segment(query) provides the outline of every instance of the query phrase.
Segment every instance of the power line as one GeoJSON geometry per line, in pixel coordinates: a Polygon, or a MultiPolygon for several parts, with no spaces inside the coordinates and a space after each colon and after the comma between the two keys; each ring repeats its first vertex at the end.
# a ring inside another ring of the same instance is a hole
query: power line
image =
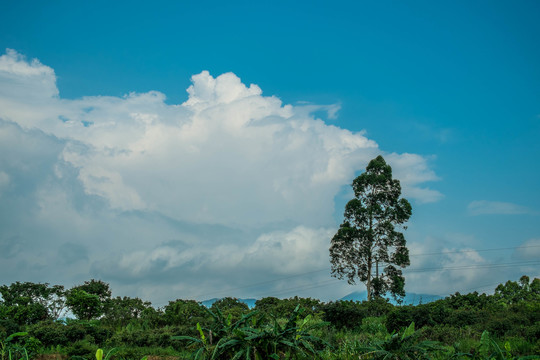
{"type": "MultiPolygon", "coordinates": [[[[285,277],[264,281],[227,289],[200,294],[196,295],[195,298],[204,297],[231,291],[233,291],[253,287],[272,283],[312,274],[325,271],[330,271],[330,268],[325,268],[311,271],[292,275],[285,277]]],[[[450,254],[463,253],[480,252],[495,251],[508,250],[522,248],[538,248],[540,245],[529,245],[525,246],[507,247],[501,248],[479,249],[475,249],[452,251],[428,253],[412,254],[408,255],[411,257],[420,256],[429,256],[450,254]]],[[[452,268],[433,268],[429,269],[415,269],[403,270],[407,272],[440,271],[445,270],[452,270],[452,268]]],[[[510,265],[499,264],[499,265],[493,267],[506,267],[510,265]]],[[[483,267],[489,267],[490,264],[487,264],[483,267]]],[[[533,266],[537,264],[529,264],[533,266]]],[[[475,268],[474,266],[469,268],[475,268]]]]}
{"type": "MultiPolygon", "coordinates": [[[[325,280],[317,283],[283,289],[277,292],[272,292],[272,296],[278,295],[292,291],[301,291],[330,285],[339,283],[339,280],[325,280]]],[[[480,266],[482,268],[512,267],[531,265],[540,265],[540,261],[529,261],[531,262],[517,263],[487,264],[480,266]]],[[[450,267],[417,269],[417,270],[428,271],[461,270],[473,269],[479,267],[472,266],[460,266],[458,267],[450,267]]],[[[500,282],[496,283],[482,286],[464,290],[461,291],[479,290],[483,288],[495,286],[500,284],[500,282]]],[[[268,294],[268,292],[264,293],[260,293],[253,296],[260,296],[268,294]]],[[[443,295],[436,295],[439,296],[447,296],[448,294],[443,295]]]]}
{"type": "Polygon", "coordinates": [[[540,245],[530,245],[526,246],[522,246],[512,247],[501,248],[481,249],[477,250],[473,249],[467,250],[450,251],[442,252],[432,253],[410,254],[409,257],[420,256],[440,255],[447,254],[463,253],[478,252],[496,251],[503,250],[509,250],[521,248],[535,248],[540,247],[540,245]]]}
{"type": "Polygon", "coordinates": [[[506,263],[499,263],[485,264],[469,265],[450,267],[425,268],[415,269],[406,269],[403,271],[407,273],[412,272],[420,272],[433,271],[456,270],[478,269],[487,268],[508,267],[533,265],[540,265],[540,260],[533,261],[522,262],[506,263]]]}
{"type": "MultiPolygon", "coordinates": [[[[461,291],[461,292],[465,292],[474,291],[486,288],[492,288],[500,284],[500,282],[495,283],[491,284],[490,284],[477,287],[469,288],[461,291]]],[[[453,294],[448,294],[451,295],[453,294]]],[[[440,296],[442,296],[441,294],[440,296]]]]}
{"type": "Polygon", "coordinates": [[[270,283],[275,282],[286,280],[297,277],[299,277],[319,272],[326,271],[330,270],[330,268],[325,268],[323,269],[315,270],[307,272],[301,273],[280,278],[251,284],[237,287],[233,288],[223,289],[225,290],[215,291],[210,293],[202,294],[197,295],[196,298],[198,297],[212,295],[218,293],[222,293],[224,292],[237,290],[246,288],[253,287],[270,283]]]}
{"type": "MultiPolygon", "coordinates": [[[[329,285],[341,283],[341,280],[332,279],[331,280],[327,280],[320,282],[312,284],[308,284],[301,286],[288,288],[286,289],[282,289],[278,291],[271,292],[272,296],[274,296],[290,292],[291,291],[302,291],[315,288],[328,286],[329,285]]],[[[253,296],[262,296],[267,294],[270,292],[266,292],[264,293],[260,293],[253,296]]]]}

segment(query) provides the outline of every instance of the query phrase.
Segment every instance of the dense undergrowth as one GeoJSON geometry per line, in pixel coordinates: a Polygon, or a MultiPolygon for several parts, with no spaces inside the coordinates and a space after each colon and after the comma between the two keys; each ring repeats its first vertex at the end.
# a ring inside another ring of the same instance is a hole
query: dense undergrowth
{"type": "Polygon", "coordinates": [[[225,298],[218,301],[209,309],[192,300],[174,300],[163,308],[155,309],[147,302],[126,297],[111,298],[108,284],[93,280],[67,291],[47,284],[17,283],[0,287],[0,359],[94,359],[98,353],[105,359],[170,359],[187,358],[212,359],[449,359],[494,359],[537,358],[540,353],[540,280],[523,276],[519,282],[510,281],[497,287],[493,295],[473,293],[463,295],[458,293],[438,301],[412,306],[395,306],[383,299],[366,302],[340,301],[324,303],[310,298],[281,299],[269,297],[258,300],[253,310],[234,298],[225,298]],[[55,318],[63,306],[67,306],[78,318],[59,320],[55,318]]]}

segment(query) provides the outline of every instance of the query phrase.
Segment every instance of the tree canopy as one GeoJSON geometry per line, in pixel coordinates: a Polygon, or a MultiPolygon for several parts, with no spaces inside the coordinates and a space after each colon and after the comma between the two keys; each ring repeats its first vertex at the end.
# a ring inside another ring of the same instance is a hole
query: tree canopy
{"type": "Polygon", "coordinates": [[[405,281],[401,269],[410,264],[409,255],[404,234],[396,230],[397,225],[407,229],[403,225],[410,217],[412,213],[412,208],[409,202],[401,197],[401,186],[399,180],[392,179],[392,170],[381,155],[370,161],[365,171],[353,181],[352,186],[355,197],[346,204],[344,215],[344,220],[339,229],[332,239],[330,249],[330,259],[332,266],[332,275],[340,279],[347,278],[349,283],[355,284],[357,279],[366,285],[369,301],[374,297],[381,297],[388,292],[396,298],[405,296],[404,287],[405,281]]]}

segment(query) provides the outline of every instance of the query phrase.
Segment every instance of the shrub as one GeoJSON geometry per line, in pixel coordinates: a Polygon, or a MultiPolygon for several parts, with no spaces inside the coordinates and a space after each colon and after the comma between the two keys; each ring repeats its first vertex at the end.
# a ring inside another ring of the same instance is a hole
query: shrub
{"type": "Polygon", "coordinates": [[[171,339],[172,336],[178,333],[178,327],[167,327],[156,329],[130,329],[126,327],[116,333],[109,339],[108,343],[110,346],[121,347],[123,346],[128,347],[171,347],[179,348],[179,343],[171,339]]]}
{"type": "Polygon", "coordinates": [[[366,315],[367,311],[363,308],[360,303],[352,301],[342,301],[331,302],[324,304],[321,308],[323,312],[323,320],[327,321],[337,328],[344,328],[353,329],[360,326],[362,324],[362,320],[366,315]]]}
{"type": "Polygon", "coordinates": [[[65,328],[65,333],[68,340],[71,343],[84,339],[86,337],[90,337],[94,339],[95,344],[100,345],[104,344],[111,335],[111,331],[101,326],[98,321],[85,321],[73,320],[69,321],[65,328]]]}
{"type": "Polygon", "coordinates": [[[91,342],[93,341],[89,338],[84,339],[75,342],[70,346],[66,348],[67,354],[72,357],[75,356],[79,356],[88,359],[92,359],[98,348],[99,347],[91,342]]]}
{"type": "Polygon", "coordinates": [[[66,330],[64,325],[60,323],[56,322],[49,321],[45,321],[34,325],[29,328],[29,333],[36,338],[40,340],[43,346],[47,347],[59,345],[67,345],[69,341],[66,335],[66,330]]]}

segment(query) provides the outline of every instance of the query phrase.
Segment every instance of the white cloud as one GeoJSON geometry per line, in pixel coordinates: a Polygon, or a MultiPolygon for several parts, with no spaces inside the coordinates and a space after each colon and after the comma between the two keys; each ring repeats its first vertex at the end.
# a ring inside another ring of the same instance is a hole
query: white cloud
{"type": "Polygon", "coordinates": [[[311,270],[323,268],[328,264],[328,253],[329,241],[335,233],[335,229],[322,228],[316,229],[299,226],[287,232],[283,231],[279,231],[263,234],[248,248],[243,257],[242,261],[248,265],[284,274],[296,273],[300,273],[311,270]]]}
{"type": "Polygon", "coordinates": [[[474,216],[479,215],[504,214],[523,214],[530,213],[531,210],[523,206],[518,205],[513,203],[492,201],[479,200],[477,201],[473,201],[469,204],[467,208],[469,214],[474,216]]]}
{"type": "Polygon", "coordinates": [[[9,175],[6,173],[2,171],[0,171],[0,195],[2,191],[2,190],[9,185],[10,181],[9,175]]]}
{"type": "Polygon", "coordinates": [[[388,163],[392,166],[393,172],[393,177],[399,179],[402,186],[403,193],[407,196],[416,200],[420,203],[430,203],[440,201],[444,196],[440,192],[424,187],[418,186],[422,183],[436,181],[440,180],[433,170],[428,167],[428,159],[416,154],[405,153],[401,154],[392,153],[387,156],[388,163]]]}
{"type": "MultiPolygon", "coordinates": [[[[155,285],[155,293],[167,293],[160,284],[176,289],[215,288],[227,278],[238,285],[304,270],[308,271],[328,265],[328,244],[336,226],[333,219],[334,197],[372,158],[381,153],[388,158],[404,188],[404,196],[426,202],[440,200],[441,193],[423,187],[424,182],[437,180],[425,157],[413,154],[387,154],[362,133],[356,133],[328,124],[312,115],[313,111],[327,110],[329,117],[335,116],[339,106],[285,105],[275,96],[262,96],[262,90],[256,85],[245,86],[236,75],[229,73],[214,78],[207,71],[193,76],[188,99],[181,105],[166,105],[164,94],[156,91],[119,97],[99,96],[70,100],[59,97],[54,70],[36,60],[30,61],[10,49],[0,60],[0,189],[2,193],[0,246],[18,254],[23,252],[30,263],[25,275],[31,280],[55,282],[58,272],[51,264],[67,264],[57,260],[60,248],[69,256],[73,275],[63,274],[65,282],[82,281],[91,274],[122,285],[144,280],[155,285]]],[[[0,264],[0,281],[10,281],[18,257],[0,264]]]]}
{"type": "Polygon", "coordinates": [[[424,293],[445,296],[458,292],[467,293],[475,291],[482,292],[492,292],[502,279],[507,279],[519,273],[519,269],[512,267],[504,267],[499,265],[509,262],[505,256],[501,257],[501,252],[483,252],[473,248],[479,241],[472,235],[460,233],[447,233],[414,240],[408,242],[408,246],[411,256],[411,266],[405,269],[404,273],[406,278],[406,288],[408,292],[424,293]]]}
{"type": "Polygon", "coordinates": [[[530,239],[524,243],[513,252],[513,257],[522,260],[540,260],[540,239],[530,239]]]}
{"type": "MultiPolygon", "coordinates": [[[[5,107],[0,110],[0,117],[11,120],[26,128],[36,128],[67,141],[62,159],[79,169],[79,178],[88,194],[97,195],[107,199],[112,207],[125,210],[139,209],[158,210],[172,217],[196,222],[205,221],[222,223],[253,224],[289,220],[310,224],[329,224],[335,194],[341,185],[349,182],[355,172],[378,152],[377,144],[363,135],[328,125],[311,117],[301,107],[285,106],[276,97],[263,97],[261,89],[254,84],[247,88],[232,72],[213,78],[207,71],[192,77],[193,85],[188,88],[189,98],[183,105],[169,106],[164,103],[165,96],[160,93],[131,94],[123,98],[97,97],[59,101],[46,92],[42,92],[42,100],[33,105],[35,114],[28,116],[17,112],[21,104],[4,99],[5,107]]],[[[421,201],[434,201],[440,197],[439,192],[419,187],[420,183],[437,179],[423,157],[412,154],[390,154],[397,174],[401,176],[406,194],[421,201]]],[[[55,84],[54,71],[35,60],[30,64],[15,52],[9,52],[2,61],[13,65],[1,67],[1,74],[12,78],[11,84],[18,82],[16,75],[28,73],[40,77],[35,81],[55,84]]]]}

